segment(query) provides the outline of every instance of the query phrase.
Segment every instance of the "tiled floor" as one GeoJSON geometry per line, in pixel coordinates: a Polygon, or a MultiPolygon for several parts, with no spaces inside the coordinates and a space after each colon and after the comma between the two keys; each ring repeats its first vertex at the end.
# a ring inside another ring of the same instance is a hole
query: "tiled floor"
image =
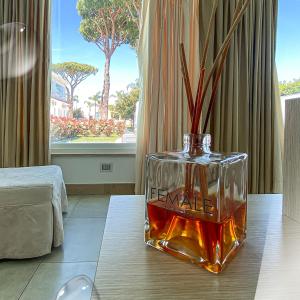
{"type": "Polygon", "coordinates": [[[109,200],[109,196],[69,196],[69,211],[64,217],[64,222],[65,240],[63,246],[53,250],[51,254],[40,258],[27,260],[0,261],[0,300],[13,300],[17,299],[26,300],[54,300],[57,292],[62,285],[75,276],[84,274],[94,279],[97,264],[102,240],[109,200]]]}

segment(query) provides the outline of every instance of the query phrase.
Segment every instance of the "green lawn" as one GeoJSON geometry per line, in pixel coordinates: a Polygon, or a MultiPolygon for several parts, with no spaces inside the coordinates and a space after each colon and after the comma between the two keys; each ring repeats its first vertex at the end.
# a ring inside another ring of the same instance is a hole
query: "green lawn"
{"type": "Polygon", "coordinates": [[[103,136],[89,136],[85,137],[83,136],[65,140],[61,140],[60,143],[99,143],[114,143],[121,137],[114,135],[109,137],[103,136]]]}

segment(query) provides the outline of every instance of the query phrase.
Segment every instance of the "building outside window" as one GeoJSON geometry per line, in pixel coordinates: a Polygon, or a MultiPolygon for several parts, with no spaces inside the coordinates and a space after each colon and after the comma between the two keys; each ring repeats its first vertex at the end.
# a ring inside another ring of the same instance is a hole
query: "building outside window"
{"type": "Polygon", "coordinates": [[[51,90],[51,103],[50,110],[51,120],[55,117],[64,117],[68,116],[67,92],[66,84],[67,84],[64,80],[54,73],[52,73],[51,90]]]}

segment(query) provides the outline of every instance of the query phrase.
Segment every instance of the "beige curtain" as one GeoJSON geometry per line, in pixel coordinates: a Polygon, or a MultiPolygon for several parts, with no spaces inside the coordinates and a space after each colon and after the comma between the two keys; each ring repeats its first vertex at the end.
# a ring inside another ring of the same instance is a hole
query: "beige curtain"
{"type": "Polygon", "coordinates": [[[142,11],[142,25],[139,46],[139,60],[142,90],[138,124],[136,176],[136,194],[143,193],[144,189],[144,160],[147,153],[181,148],[183,134],[188,131],[189,122],[188,118],[187,103],[182,81],[179,52],[179,43],[184,40],[189,60],[189,67],[192,84],[195,90],[198,73],[197,66],[199,63],[199,5],[198,1],[187,1],[175,0],[167,1],[159,0],[155,1],[149,0],[144,0],[142,11]]]}
{"type": "MultiPolygon", "coordinates": [[[[213,138],[213,150],[218,151],[241,151],[249,154],[249,193],[265,193],[280,192],[282,187],[282,120],[275,65],[275,55],[277,0],[253,0],[233,40],[219,88],[216,104],[210,122],[210,132],[213,138]]],[[[143,90],[138,131],[136,179],[136,193],[144,193],[144,158],[147,153],[181,148],[183,133],[187,131],[189,126],[186,95],[183,87],[178,50],[179,40],[184,40],[189,56],[189,72],[192,77],[194,93],[199,71],[199,60],[211,9],[212,1],[162,1],[144,1],[143,14],[144,23],[142,27],[139,54],[143,90]]],[[[219,5],[215,20],[209,54],[208,64],[211,64],[218,48],[227,32],[237,0],[219,0],[219,5]]]]}
{"type": "Polygon", "coordinates": [[[0,106],[0,167],[16,167],[48,164],[49,136],[49,106],[50,78],[49,74],[50,50],[49,28],[50,24],[50,0],[0,0],[0,106]]]}

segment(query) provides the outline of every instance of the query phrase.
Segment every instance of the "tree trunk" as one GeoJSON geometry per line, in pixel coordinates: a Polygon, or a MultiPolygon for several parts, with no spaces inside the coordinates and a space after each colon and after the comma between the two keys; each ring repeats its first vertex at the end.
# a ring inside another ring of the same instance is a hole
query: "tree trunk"
{"type": "Polygon", "coordinates": [[[134,130],[135,124],[135,114],[133,114],[132,117],[131,121],[132,119],[132,127],[134,130]]]}
{"type": "Polygon", "coordinates": [[[73,105],[74,93],[74,89],[71,85],[70,92],[69,107],[69,117],[72,118],[73,116],[73,105]]]}
{"type": "Polygon", "coordinates": [[[108,104],[109,100],[110,84],[110,64],[111,56],[106,56],[104,72],[104,79],[102,95],[102,99],[100,109],[100,118],[104,120],[107,120],[108,118],[108,104]]]}

